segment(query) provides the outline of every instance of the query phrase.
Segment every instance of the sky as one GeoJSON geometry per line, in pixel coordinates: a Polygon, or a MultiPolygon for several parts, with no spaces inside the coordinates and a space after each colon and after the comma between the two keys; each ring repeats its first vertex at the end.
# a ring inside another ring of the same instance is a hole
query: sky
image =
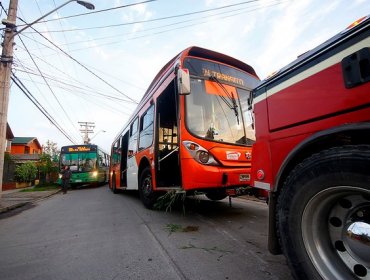
{"type": "MultiPolygon", "coordinates": [[[[90,135],[91,143],[101,145],[108,153],[113,140],[124,125],[154,77],[167,62],[180,52],[190,46],[198,46],[229,55],[251,65],[261,79],[285,66],[301,54],[313,48],[343,30],[354,21],[370,13],[370,6],[368,0],[258,0],[253,1],[231,0],[159,0],[155,1],[135,0],[126,1],[120,0],[104,1],[88,0],[96,6],[93,13],[74,1],[59,9],[43,20],[24,31],[15,38],[13,76],[27,91],[49,117],[49,120],[12,81],[7,121],[16,137],[36,137],[43,146],[48,140],[56,143],[58,147],[75,143],[83,143],[80,122],[91,122],[95,124],[90,135]]],[[[66,0],[18,0],[18,31],[24,22],[30,23],[66,2],[66,0]]],[[[6,11],[9,6],[9,1],[0,1],[6,11]]],[[[1,10],[1,19],[6,18],[5,12],[1,10]]]]}

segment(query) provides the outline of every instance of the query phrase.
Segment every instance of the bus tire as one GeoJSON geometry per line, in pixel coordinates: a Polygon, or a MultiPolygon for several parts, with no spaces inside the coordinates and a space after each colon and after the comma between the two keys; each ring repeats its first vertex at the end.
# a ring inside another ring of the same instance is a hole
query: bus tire
{"type": "Polygon", "coordinates": [[[116,187],[116,179],[114,178],[112,178],[112,189],[111,189],[114,194],[117,194],[118,192],[117,188],[116,187]]]}
{"type": "Polygon", "coordinates": [[[278,233],[283,252],[296,279],[370,279],[370,145],[349,145],[325,150],[306,159],[294,168],[285,181],[279,198],[276,212],[278,233]]]}
{"type": "Polygon", "coordinates": [[[140,182],[139,191],[140,197],[145,207],[149,209],[152,209],[158,197],[157,193],[154,192],[153,187],[153,183],[151,171],[150,167],[146,167],[141,173],[140,178],[140,182]]]}

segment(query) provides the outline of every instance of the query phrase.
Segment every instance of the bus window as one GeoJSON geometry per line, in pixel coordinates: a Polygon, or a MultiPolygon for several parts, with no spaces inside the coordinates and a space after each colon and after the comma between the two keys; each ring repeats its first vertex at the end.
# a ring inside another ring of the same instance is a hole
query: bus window
{"type": "Polygon", "coordinates": [[[137,151],[137,140],[138,122],[138,118],[136,118],[136,119],[133,123],[130,128],[130,136],[128,150],[128,158],[132,157],[137,151]]]}
{"type": "Polygon", "coordinates": [[[119,138],[115,144],[114,143],[112,154],[112,163],[113,165],[118,164],[120,163],[121,155],[120,157],[121,153],[120,140],[119,138]]]}
{"type": "Polygon", "coordinates": [[[153,126],[154,118],[154,105],[151,105],[141,118],[140,125],[139,150],[142,150],[150,146],[151,146],[153,139],[153,134],[154,124],[153,126]]]}

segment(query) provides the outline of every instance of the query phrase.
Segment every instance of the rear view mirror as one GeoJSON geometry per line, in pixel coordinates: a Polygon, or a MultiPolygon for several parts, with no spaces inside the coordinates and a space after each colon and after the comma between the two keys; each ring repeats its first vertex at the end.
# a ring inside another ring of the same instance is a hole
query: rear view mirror
{"type": "Polygon", "coordinates": [[[186,95],[190,94],[190,77],[188,69],[183,69],[179,68],[177,72],[177,77],[178,91],[180,95],[186,95]]]}

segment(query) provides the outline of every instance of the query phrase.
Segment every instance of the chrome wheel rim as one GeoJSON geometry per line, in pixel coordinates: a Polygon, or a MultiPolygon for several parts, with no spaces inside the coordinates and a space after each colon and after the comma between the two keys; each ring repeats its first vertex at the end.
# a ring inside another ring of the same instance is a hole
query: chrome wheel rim
{"type": "Polygon", "coordinates": [[[360,188],[348,186],[338,186],[323,190],[310,199],[305,208],[302,217],[302,232],[303,242],[307,252],[314,266],[323,279],[361,279],[370,280],[370,191],[360,188]]]}
{"type": "Polygon", "coordinates": [[[147,176],[143,181],[142,188],[144,196],[149,196],[151,194],[152,190],[152,185],[151,176],[147,176]]]}

